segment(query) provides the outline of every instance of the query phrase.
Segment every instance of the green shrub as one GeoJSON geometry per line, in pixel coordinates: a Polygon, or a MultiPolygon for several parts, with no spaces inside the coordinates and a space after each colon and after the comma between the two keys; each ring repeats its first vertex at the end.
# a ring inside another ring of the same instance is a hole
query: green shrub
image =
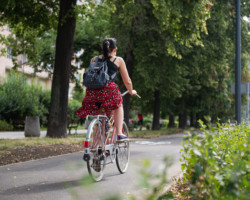
{"type": "Polygon", "coordinates": [[[150,130],[152,126],[152,122],[153,120],[151,117],[147,117],[147,116],[143,118],[143,126],[145,126],[147,130],[150,130]]]}
{"type": "Polygon", "coordinates": [[[3,118],[9,121],[12,119],[24,119],[25,115],[25,114],[29,114],[30,110],[29,100],[30,100],[29,96],[28,85],[26,80],[24,76],[19,76],[15,74],[10,74],[0,87],[0,112],[3,118]]]}
{"type": "Polygon", "coordinates": [[[167,128],[168,126],[169,120],[162,120],[162,127],[167,128]]]}
{"type": "Polygon", "coordinates": [[[82,86],[80,82],[76,81],[76,84],[73,91],[73,99],[76,100],[80,102],[82,102],[82,101],[85,96],[85,91],[84,91],[82,86]]]}
{"type": "Polygon", "coordinates": [[[9,131],[13,130],[13,126],[4,120],[0,120],[0,131],[9,131]]]}
{"type": "Polygon", "coordinates": [[[41,125],[46,126],[47,126],[48,122],[49,113],[50,103],[51,95],[51,91],[49,90],[42,90],[42,88],[41,87],[37,87],[37,89],[36,93],[38,96],[39,101],[38,116],[40,117],[40,121],[41,125]]]}
{"type": "Polygon", "coordinates": [[[75,99],[71,99],[70,101],[69,99],[68,106],[68,117],[71,119],[79,119],[79,118],[76,114],[77,108],[78,110],[81,106],[83,104],[79,101],[75,99]]]}
{"type": "Polygon", "coordinates": [[[249,160],[250,152],[249,146],[250,140],[250,127],[244,125],[238,125],[234,127],[227,126],[223,127],[218,123],[218,130],[207,131],[205,125],[201,122],[200,122],[203,128],[204,134],[198,135],[193,135],[188,138],[183,145],[182,161],[184,161],[182,168],[184,171],[184,180],[189,182],[191,186],[190,192],[194,199],[247,199],[250,195],[250,158],[249,160]]]}
{"type": "Polygon", "coordinates": [[[2,119],[4,119],[8,122],[21,119],[24,120],[26,116],[31,116],[35,115],[39,116],[42,122],[46,121],[47,116],[49,111],[48,112],[50,101],[50,91],[44,91],[40,86],[33,84],[29,85],[24,75],[22,74],[12,73],[0,84],[0,111],[2,119]]]}

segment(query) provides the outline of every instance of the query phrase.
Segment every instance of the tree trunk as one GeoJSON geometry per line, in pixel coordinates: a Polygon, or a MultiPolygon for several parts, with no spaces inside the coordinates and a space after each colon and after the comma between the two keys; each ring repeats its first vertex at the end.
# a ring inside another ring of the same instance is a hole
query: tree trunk
{"type": "Polygon", "coordinates": [[[183,103],[183,112],[179,114],[179,128],[184,129],[186,129],[187,125],[187,105],[185,101],[183,103]]]}
{"type": "Polygon", "coordinates": [[[175,116],[171,114],[170,116],[169,114],[169,121],[168,128],[172,128],[175,127],[175,116]]]}
{"type": "Polygon", "coordinates": [[[190,125],[191,127],[195,127],[195,116],[194,112],[191,112],[190,117],[190,125]]]}
{"type": "Polygon", "coordinates": [[[154,93],[154,108],[153,119],[152,130],[158,130],[160,126],[159,127],[160,113],[160,93],[157,89],[154,93]]]}
{"type": "MultiPolygon", "coordinates": [[[[133,69],[134,57],[132,50],[127,50],[124,58],[128,72],[131,79],[132,79],[132,73],[133,69]]],[[[123,99],[124,115],[124,120],[128,126],[129,120],[130,103],[130,95],[128,94],[126,95],[125,95],[123,99]]]]}
{"type": "Polygon", "coordinates": [[[68,99],[69,79],[73,49],[73,40],[75,29],[76,20],[75,16],[73,12],[76,4],[76,0],[60,0],[59,22],[58,24],[56,44],[55,64],[54,68],[52,86],[51,98],[51,102],[48,126],[47,136],[52,137],[67,137],[67,113],[68,99]]]}
{"type": "Polygon", "coordinates": [[[123,103],[124,113],[124,120],[127,125],[129,124],[129,118],[130,104],[130,95],[128,94],[129,95],[125,95],[123,99],[123,103]]]}

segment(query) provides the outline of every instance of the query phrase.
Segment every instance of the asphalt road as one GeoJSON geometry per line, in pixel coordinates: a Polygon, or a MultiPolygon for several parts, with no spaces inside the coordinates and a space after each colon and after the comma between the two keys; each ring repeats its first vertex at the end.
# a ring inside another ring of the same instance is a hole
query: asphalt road
{"type": "Polygon", "coordinates": [[[161,138],[146,140],[142,140],[131,142],[131,153],[129,169],[125,174],[120,174],[115,163],[107,165],[104,172],[104,177],[102,181],[97,183],[86,184],[88,175],[86,165],[82,159],[83,153],[81,152],[32,161],[8,165],[0,167],[0,200],[69,200],[73,199],[90,200],[104,199],[111,196],[119,194],[122,199],[128,199],[132,194],[138,199],[144,199],[143,195],[149,191],[148,187],[140,185],[140,172],[143,168],[142,161],[146,159],[150,160],[150,166],[149,171],[153,173],[159,172],[163,167],[163,158],[166,156],[173,158],[173,165],[168,168],[168,177],[177,176],[181,174],[180,164],[179,160],[181,147],[180,143],[183,138],[183,134],[178,134],[161,138]]]}

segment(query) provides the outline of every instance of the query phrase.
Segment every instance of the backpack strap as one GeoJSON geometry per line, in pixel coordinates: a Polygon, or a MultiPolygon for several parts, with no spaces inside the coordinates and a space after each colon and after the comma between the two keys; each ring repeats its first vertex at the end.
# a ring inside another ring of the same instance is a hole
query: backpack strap
{"type": "MultiPolygon", "coordinates": [[[[110,76],[112,82],[113,79],[114,81],[115,76],[116,78],[117,73],[116,72],[110,76]]],[[[112,62],[114,63],[116,61],[117,57],[115,57],[115,58],[112,62]]]]}
{"type": "Polygon", "coordinates": [[[117,73],[115,72],[114,74],[110,76],[111,80],[110,78],[111,81],[114,80],[115,76],[116,78],[117,73]]]}
{"type": "Polygon", "coordinates": [[[116,61],[117,57],[115,57],[115,58],[112,62],[114,63],[116,61]]]}

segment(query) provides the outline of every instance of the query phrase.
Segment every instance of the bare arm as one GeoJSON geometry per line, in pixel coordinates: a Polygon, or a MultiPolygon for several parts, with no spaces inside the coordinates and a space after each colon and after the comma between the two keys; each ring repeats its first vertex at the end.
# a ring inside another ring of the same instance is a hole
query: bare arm
{"type": "Polygon", "coordinates": [[[126,65],[123,59],[119,57],[118,64],[119,70],[124,84],[130,94],[131,95],[133,96],[137,94],[137,93],[134,89],[133,91],[133,87],[132,82],[130,78],[127,70],[126,65]]]}
{"type": "Polygon", "coordinates": [[[94,56],[90,61],[90,65],[93,61],[94,63],[95,58],[94,56]]]}

